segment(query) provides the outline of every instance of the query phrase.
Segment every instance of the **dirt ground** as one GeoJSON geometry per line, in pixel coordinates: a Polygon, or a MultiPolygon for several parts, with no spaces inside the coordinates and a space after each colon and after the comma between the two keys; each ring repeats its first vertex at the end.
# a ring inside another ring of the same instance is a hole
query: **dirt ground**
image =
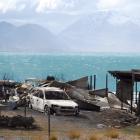
{"type": "MultiPolygon", "coordinates": [[[[130,116],[124,111],[117,110],[105,110],[100,112],[88,111],[83,111],[82,109],[79,116],[62,116],[64,115],[58,116],[52,116],[51,114],[51,135],[56,135],[62,139],[62,136],[64,140],[65,140],[69,133],[73,131],[74,132],[81,133],[79,134],[83,137],[80,139],[87,138],[87,135],[95,134],[97,132],[102,132],[106,130],[111,127],[122,128],[124,129],[124,125],[122,122],[126,119],[130,121],[131,119],[132,121],[136,120],[135,116],[131,115],[130,116]]],[[[35,124],[39,127],[36,129],[30,129],[18,128],[14,129],[0,128],[0,140],[4,139],[5,136],[6,140],[11,139],[20,139],[24,140],[35,139],[42,140],[47,139],[48,135],[48,118],[43,113],[29,109],[27,109],[27,116],[30,117],[30,116],[34,117],[35,121],[35,124]]],[[[16,110],[6,110],[1,112],[1,115],[13,116],[16,115],[23,115],[24,117],[24,108],[19,108],[16,110]]],[[[131,135],[130,138],[131,139],[135,137],[135,140],[140,139],[140,137],[138,136],[131,135]]],[[[119,137],[120,140],[128,140],[121,134],[119,137]]],[[[135,123],[132,123],[131,127],[135,127],[135,123]]],[[[129,122],[125,124],[125,125],[129,125],[129,122]]],[[[129,126],[125,128],[129,128],[131,126],[129,126]]]]}

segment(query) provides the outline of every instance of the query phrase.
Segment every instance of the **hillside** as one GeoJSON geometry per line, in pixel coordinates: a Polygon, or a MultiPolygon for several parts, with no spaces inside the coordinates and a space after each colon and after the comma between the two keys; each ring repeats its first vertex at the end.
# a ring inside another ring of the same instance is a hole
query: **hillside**
{"type": "Polygon", "coordinates": [[[72,47],[73,50],[77,51],[81,50],[82,51],[120,51],[125,52],[125,50],[137,51],[139,47],[140,41],[138,38],[140,35],[140,27],[137,25],[129,21],[127,22],[121,23],[121,21],[117,20],[117,23],[111,23],[114,21],[111,21],[113,16],[115,15],[112,15],[117,13],[105,12],[98,12],[85,16],[84,16],[79,20],[70,26],[62,32],[59,36],[64,39],[67,44],[72,47]]]}
{"type": "Polygon", "coordinates": [[[21,51],[24,52],[28,51],[31,52],[54,52],[66,50],[63,47],[62,49],[58,46],[62,46],[63,43],[56,38],[58,37],[55,36],[48,30],[47,29],[35,24],[28,24],[20,26],[18,26],[18,27],[6,22],[1,22],[0,25],[0,33],[1,31],[0,38],[0,51],[21,52],[21,51]]]}

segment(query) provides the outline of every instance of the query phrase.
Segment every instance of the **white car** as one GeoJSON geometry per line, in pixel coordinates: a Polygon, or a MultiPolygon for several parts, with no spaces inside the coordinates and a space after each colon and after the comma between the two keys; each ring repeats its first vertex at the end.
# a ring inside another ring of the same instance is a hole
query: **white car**
{"type": "Polygon", "coordinates": [[[50,109],[50,113],[53,114],[71,114],[78,115],[79,113],[79,107],[77,103],[76,103],[72,100],[70,100],[69,96],[62,90],[58,88],[52,87],[36,87],[31,91],[30,98],[29,107],[33,109],[38,110],[42,112],[48,113],[48,109],[50,109]]]}

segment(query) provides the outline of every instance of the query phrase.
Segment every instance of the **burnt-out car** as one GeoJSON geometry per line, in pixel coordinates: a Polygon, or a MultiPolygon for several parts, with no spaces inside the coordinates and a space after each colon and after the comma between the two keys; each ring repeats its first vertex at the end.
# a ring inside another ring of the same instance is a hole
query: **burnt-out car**
{"type": "Polygon", "coordinates": [[[74,101],[70,99],[66,92],[58,88],[52,87],[35,87],[31,92],[29,97],[30,97],[29,107],[33,109],[38,110],[42,112],[48,113],[49,110],[51,114],[71,114],[78,115],[79,113],[79,108],[78,104],[74,102],[74,101]]]}

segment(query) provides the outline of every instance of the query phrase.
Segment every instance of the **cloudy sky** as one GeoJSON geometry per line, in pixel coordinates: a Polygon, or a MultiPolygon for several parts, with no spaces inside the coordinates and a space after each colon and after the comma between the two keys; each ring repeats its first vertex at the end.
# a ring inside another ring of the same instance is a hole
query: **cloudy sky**
{"type": "Polygon", "coordinates": [[[16,24],[33,23],[41,24],[41,25],[45,26],[54,32],[58,32],[62,30],[68,26],[70,24],[74,22],[83,16],[86,15],[101,11],[105,12],[109,11],[113,11],[117,12],[117,14],[111,17],[110,21],[114,24],[120,24],[129,21],[131,21],[137,24],[140,24],[140,0],[0,0],[0,19],[2,20],[9,21],[16,24]]]}

